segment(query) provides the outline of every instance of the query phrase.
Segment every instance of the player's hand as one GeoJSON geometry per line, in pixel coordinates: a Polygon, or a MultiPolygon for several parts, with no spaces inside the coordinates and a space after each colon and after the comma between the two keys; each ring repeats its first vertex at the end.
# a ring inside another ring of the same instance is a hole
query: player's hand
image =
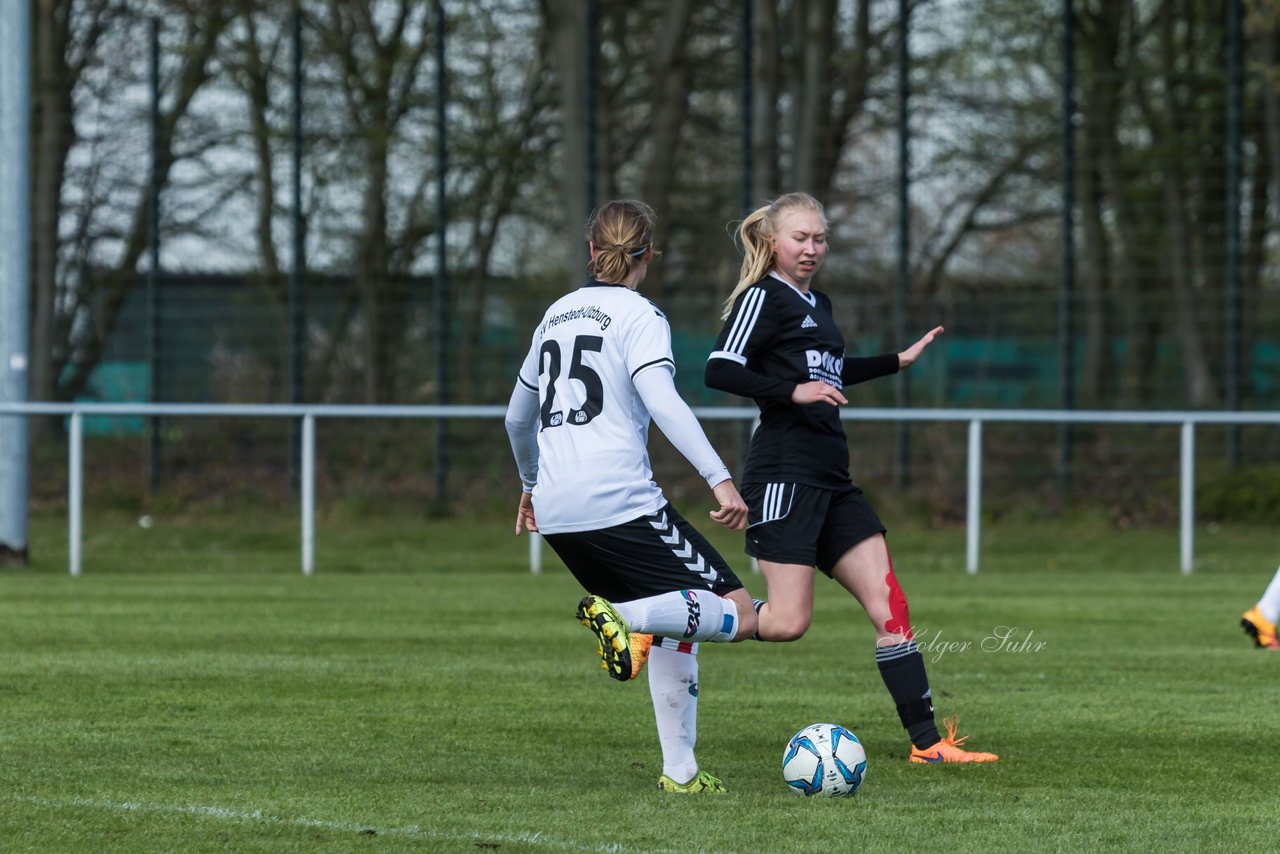
{"type": "Polygon", "coordinates": [[[538,532],[538,530],[530,493],[521,492],[515,525],[515,535],[520,535],[524,529],[533,532],[538,532]]]}
{"type": "Polygon", "coordinates": [[[905,351],[899,353],[899,370],[909,368],[920,356],[928,345],[939,335],[945,330],[941,325],[933,329],[905,351]]]}
{"type": "Polygon", "coordinates": [[[726,479],[713,487],[713,492],[720,505],[720,509],[709,513],[711,519],[717,523],[733,530],[742,530],[746,524],[748,509],[733,483],[731,479],[726,479]]]}
{"type": "Polygon", "coordinates": [[[822,381],[813,381],[797,385],[791,396],[792,402],[799,404],[826,403],[836,406],[847,404],[848,400],[838,388],[822,381]]]}

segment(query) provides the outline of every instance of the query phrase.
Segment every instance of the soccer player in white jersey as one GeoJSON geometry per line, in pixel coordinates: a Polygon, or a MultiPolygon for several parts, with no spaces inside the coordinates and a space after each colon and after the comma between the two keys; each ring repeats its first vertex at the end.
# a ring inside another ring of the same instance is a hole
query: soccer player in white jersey
{"type": "Polygon", "coordinates": [[[1242,615],[1241,626],[1252,639],[1257,647],[1275,650],[1280,648],[1280,642],[1277,638],[1277,623],[1280,623],[1280,568],[1278,568],[1260,600],[1254,606],[1242,615]]]}
{"type": "Polygon", "coordinates": [[[651,418],[706,481],[719,505],[709,518],[733,530],[744,528],[747,509],[728,472],[675,387],[669,324],[660,310],[637,292],[654,257],[654,212],[642,202],[621,199],[600,207],[588,223],[591,281],[550,305],[536,329],[509,403],[506,425],[523,485],[514,531],[540,532],[589,594],[581,600],[576,615],[598,637],[603,667],[620,682],[636,678],[645,662],[664,763],[658,789],[674,793],[725,792],[722,782],[699,768],[695,756],[699,641],[731,642],[752,636],[757,617],[750,597],[721,555],[672,507],[654,481],[647,450],[647,432],[651,418]]]}
{"type": "Polygon", "coordinates": [[[744,496],[750,508],[746,538],[746,553],[756,558],[766,583],[768,600],[758,604],[758,639],[776,642],[797,640],[809,628],[813,612],[815,567],[855,596],[874,625],[876,663],[912,744],[909,760],[914,763],[992,762],[997,755],[961,749],[954,718],[947,720],[947,737],[939,735],[923,658],[914,640],[906,598],[896,578],[884,538],[885,528],[863,493],[850,479],[848,446],[838,407],[847,403],[841,387],[897,372],[912,365],[943,328],[936,327],[904,352],[859,358],[846,356],[844,339],[833,318],[831,300],[811,284],[827,253],[827,223],[821,203],[805,193],[791,193],[747,215],[737,231],[744,253],[739,281],[726,301],[725,324],[707,363],[705,379],[711,387],[754,399],[760,409],[760,424],[752,437],[742,478],[744,496]]]}

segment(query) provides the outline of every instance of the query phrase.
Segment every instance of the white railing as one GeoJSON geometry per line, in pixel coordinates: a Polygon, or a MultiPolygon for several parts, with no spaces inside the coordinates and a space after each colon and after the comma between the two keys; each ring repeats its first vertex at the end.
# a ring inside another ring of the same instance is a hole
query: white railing
{"type": "MultiPolygon", "coordinates": [[[[68,485],[69,571],[74,576],[81,575],[83,422],[85,416],[117,416],[276,417],[301,419],[301,551],[302,573],[312,575],[315,567],[315,477],[316,420],[320,418],[435,419],[501,419],[506,412],[503,406],[428,406],[153,404],[137,403],[0,403],[0,415],[63,415],[69,417],[68,485]]],[[[1181,425],[1180,486],[1180,522],[1181,572],[1191,574],[1194,564],[1194,501],[1195,427],[1200,424],[1231,425],[1280,425],[1279,412],[934,409],[849,408],[842,410],[843,421],[966,422],[968,426],[966,525],[966,572],[977,573],[981,530],[982,431],[984,423],[1181,425]]],[[[754,421],[759,412],[753,407],[696,407],[693,412],[702,420],[754,421]]],[[[535,535],[528,540],[531,572],[541,572],[541,539],[535,535]]]]}

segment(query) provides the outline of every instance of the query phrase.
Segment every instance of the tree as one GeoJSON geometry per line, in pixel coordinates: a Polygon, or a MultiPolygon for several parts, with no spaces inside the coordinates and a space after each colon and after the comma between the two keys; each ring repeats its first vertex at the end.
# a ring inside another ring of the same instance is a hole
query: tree
{"type": "Polygon", "coordinates": [[[576,260],[585,258],[581,232],[576,232],[596,201],[588,197],[588,170],[594,158],[588,154],[587,112],[588,85],[586,52],[589,46],[587,4],[579,0],[541,0],[549,34],[548,46],[552,54],[560,96],[560,148],[559,169],[564,227],[562,231],[570,286],[577,284],[582,275],[576,260]]]}
{"type": "MultiPolygon", "coordinates": [[[[148,244],[149,198],[136,166],[152,159],[138,137],[122,145],[116,120],[139,128],[147,106],[121,100],[115,94],[130,83],[145,86],[147,23],[122,0],[43,0],[37,8],[35,64],[37,85],[33,195],[34,218],[33,395],[38,399],[69,400],[83,391],[100,358],[148,244]]],[[[175,127],[188,116],[193,101],[208,80],[215,47],[231,17],[221,5],[174,2],[165,7],[180,32],[160,85],[166,96],[155,133],[154,181],[163,188],[183,153],[175,149],[175,127]]]]}
{"type": "Polygon", "coordinates": [[[403,241],[404,221],[394,226],[390,218],[393,193],[426,183],[409,177],[423,172],[422,159],[396,149],[405,141],[406,124],[426,121],[426,61],[433,36],[428,23],[428,5],[407,0],[390,3],[329,1],[313,17],[317,38],[335,64],[331,91],[336,102],[328,104],[355,132],[341,141],[354,163],[358,163],[361,186],[357,217],[351,235],[351,257],[356,287],[361,296],[364,350],[364,401],[374,404],[395,401],[397,384],[396,360],[408,316],[408,295],[393,282],[392,272],[404,268],[415,243],[403,241]]]}
{"type": "MultiPolygon", "coordinates": [[[[447,0],[448,33],[435,33],[430,4],[414,0],[299,0],[305,18],[304,175],[308,270],[350,285],[338,310],[312,321],[308,398],[389,401],[423,393],[434,376],[426,280],[436,265],[430,249],[444,239],[455,277],[452,336],[462,394],[484,395],[482,333],[496,313],[582,281],[582,225],[592,204],[617,196],[639,196],[658,208],[663,261],[652,273],[648,292],[671,309],[676,330],[709,331],[738,266],[726,233],[742,207],[744,129],[751,154],[753,204],[793,188],[814,191],[832,210],[833,259],[826,280],[874,299],[896,275],[898,0],[752,0],[752,126],[742,127],[741,0],[611,3],[572,0],[447,0]],[[435,43],[448,38],[448,234],[435,219],[435,43]],[[588,47],[595,45],[597,76],[588,80],[588,47]],[[356,392],[344,385],[343,365],[358,379],[356,392]]],[[[1170,358],[1160,345],[1176,340],[1181,400],[1207,406],[1217,398],[1222,347],[1224,28],[1219,4],[1208,0],[1077,0],[1079,297],[1083,400],[1101,405],[1151,402],[1170,358]]],[[[1059,0],[911,1],[910,271],[915,308],[982,304],[981,317],[1009,295],[1052,307],[1061,250],[1059,0]]],[[[32,383],[35,397],[69,398],[83,391],[115,329],[124,300],[147,265],[149,163],[147,19],[140,0],[37,0],[32,383]]],[[[229,264],[261,284],[265,311],[283,318],[288,210],[281,174],[288,159],[289,0],[162,0],[144,5],[161,16],[161,115],[157,134],[166,266],[202,269],[229,264]]],[[[1247,115],[1245,167],[1248,305],[1261,301],[1280,159],[1280,100],[1274,80],[1277,3],[1249,0],[1252,58],[1247,115]]],[[[1017,328],[1043,336],[1055,322],[1049,309],[1017,328]]],[[[263,358],[283,365],[278,339],[262,344],[263,358]]],[[[1256,335],[1257,312],[1249,311],[1245,336],[1256,335]]]]}

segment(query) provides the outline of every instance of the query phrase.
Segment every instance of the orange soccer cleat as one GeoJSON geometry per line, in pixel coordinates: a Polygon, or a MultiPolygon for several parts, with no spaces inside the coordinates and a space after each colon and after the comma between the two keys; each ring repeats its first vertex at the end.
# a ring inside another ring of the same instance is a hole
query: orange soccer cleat
{"type": "Polygon", "coordinates": [[[957,737],[958,716],[950,716],[943,721],[948,734],[934,745],[924,749],[913,746],[909,759],[910,762],[923,764],[944,763],[993,762],[999,759],[998,755],[991,753],[968,751],[961,749],[960,745],[966,740],[967,736],[957,737]]]}
{"type": "Polygon", "coordinates": [[[1256,606],[1243,614],[1240,624],[1246,634],[1251,637],[1257,647],[1271,649],[1280,649],[1280,642],[1277,638],[1276,625],[1267,619],[1256,606]]]}

